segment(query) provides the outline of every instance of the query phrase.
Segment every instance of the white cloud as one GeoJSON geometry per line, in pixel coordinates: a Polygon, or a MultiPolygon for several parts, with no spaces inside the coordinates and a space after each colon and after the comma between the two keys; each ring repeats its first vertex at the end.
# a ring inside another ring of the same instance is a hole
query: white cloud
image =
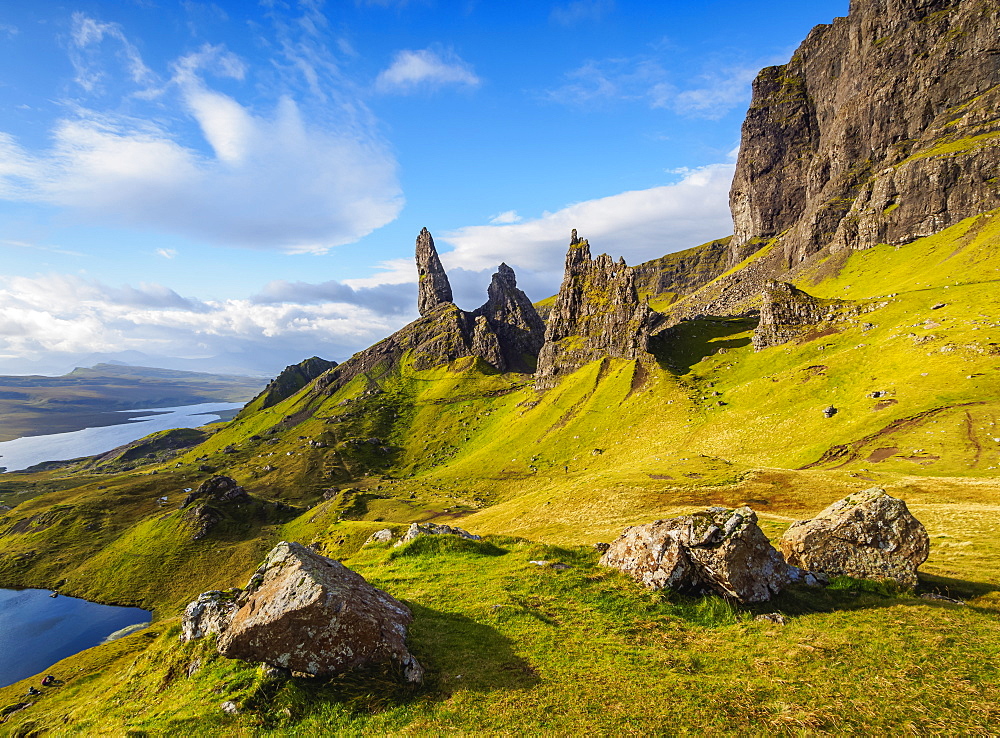
{"type": "Polygon", "coordinates": [[[215,155],[208,155],[180,143],[167,131],[150,122],[101,115],[85,110],[56,124],[51,150],[31,155],[7,135],[0,133],[0,198],[39,202],[72,208],[92,221],[137,227],[148,227],[229,246],[302,252],[323,253],[337,245],[351,243],[394,219],[402,207],[395,160],[380,142],[353,130],[340,131],[307,122],[295,100],[284,97],[270,116],[258,116],[226,95],[210,90],[197,76],[181,83],[182,99],[215,155]]]}
{"type": "Polygon", "coordinates": [[[164,258],[169,259],[174,259],[177,255],[178,252],[174,249],[170,248],[161,248],[156,250],[156,254],[164,258]]]}
{"type": "Polygon", "coordinates": [[[489,222],[495,225],[509,224],[516,223],[523,219],[518,215],[516,210],[509,210],[500,213],[492,217],[489,222]]]}
{"type": "Polygon", "coordinates": [[[436,88],[448,85],[475,87],[479,85],[481,81],[469,64],[450,51],[440,52],[430,49],[402,50],[396,54],[391,65],[380,73],[376,80],[376,89],[383,92],[409,93],[419,89],[436,88]]]}
{"type": "Polygon", "coordinates": [[[236,98],[253,70],[227,48],[207,44],[169,64],[165,82],[148,68],[120,25],[74,13],[68,48],[81,87],[95,98],[111,80],[126,86],[127,105],[109,106],[105,102],[67,103],[67,113],[53,123],[47,149],[29,150],[0,130],[0,199],[49,204],[71,210],[80,221],[104,226],[152,229],[214,244],[297,253],[322,253],[338,245],[352,243],[396,218],[403,205],[395,159],[368,111],[339,73],[322,37],[324,17],[314,2],[299,2],[297,19],[275,14],[274,40],[261,37],[259,42],[278,47],[273,64],[253,80],[252,94],[272,93],[274,105],[249,107],[236,98]],[[148,116],[96,112],[97,108],[139,110],[149,101],[148,116]],[[208,79],[223,78],[236,93],[223,95],[208,79]]]}
{"type": "Polygon", "coordinates": [[[599,21],[607,14],[613,11],[615,7],[615,0],[575,0],[564,5],[553,8],[550,15],[551,19],[557,23],[568,26],[588,21],[599,21]]]}
{"type": "Polygon", "coordinates": [[[514,266],[529,279],[540,282],[528,272],[546,273],[548,295],[557,290],[564,256],[572,228],[591,242],[593,254],[604,252],[624,258],[631,265],[728,235],[733,230],[728,205],[728,193],[734,169],[732,162],[687,171],[678,183],[625,193],[573,204],[535,219],[507,225],[470,226],[439,235],[438,243],[453,245],[453,250],[440,255],[448,270],[459,268],[474,272],[492,269],[503,260],[514,266]]]}
{"type": "Polygon", "coordinates": [[[255,357],[253,367],[261,366],[260,357],[267,357],[276,371],[286,364],[316,354],[340,360],[385,336],[407,320],[406,311],[413,312],[414,297],[404,288],[388,311],[384,305],[390,297],[384,289],[380,295],[331,283],[316,285],[271,283],[258,298],[218,301],[201,301],[184,298],[169,288],[153,284],[113,287],[72,275],[53,274],[32,278],[9,278],[0,282],[0,360],[15,357],[24,362],[38,361],[50,355],[64,357],[122,353],[133,351],[182,359],[238,354],[255,357]]]}

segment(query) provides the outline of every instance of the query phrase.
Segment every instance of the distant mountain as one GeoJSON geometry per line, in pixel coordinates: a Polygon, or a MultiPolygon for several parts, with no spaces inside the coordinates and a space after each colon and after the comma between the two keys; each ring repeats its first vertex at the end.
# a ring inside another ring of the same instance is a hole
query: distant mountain
{"type": "Polygon", "coordinates": [[[189,372],[159,368],[102,363],[88,368],[77,367],[63,376],[0,376],[0,441],[24,436],[63,432],[120,423],[126,417],[110,414],[116,411],[178,406],[210,402],[246,402],[258,393],[266,382],[255,377],[189,372]]]}

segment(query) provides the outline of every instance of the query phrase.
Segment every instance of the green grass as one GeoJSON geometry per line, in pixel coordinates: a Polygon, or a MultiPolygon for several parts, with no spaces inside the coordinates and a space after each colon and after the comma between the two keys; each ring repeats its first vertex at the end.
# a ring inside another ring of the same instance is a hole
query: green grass
{"type": "MultiPolygon", "coordinates": [[[[664,732],[733,733],[987,732],[998,720],[1000,545],[992,525],[1000,510],[1000,404],[994,379],[1000,367],[1000,216],[994,211],[903,247],[881,246],[827,262],[797,284],[812,295],[857,306],[858,313],[785,345],[753,351],[753,320],[693,319],[662,335],[654,347],[656,363],[596,360],[539,393],[527,375],[497,374],[470,360],[418,371],[410,359],[357,378],[330,396],[307,387],[275,406],[242,415],[196,447],[169,459],[147,460],[132,474],[100,473],[85,466],[5,477],[0,499],[16,507],[0,516],[0,582],[61,587],[66,593],[154,607],[157,638],[140,635],[78,655],[57,668],[73,679],[1,728],[89,733],[299,734],[664,732]],[[712,506],[752,505],[770,538],[847,494],[876,484],[903,499],[929,530],[932,554],[921,570],[921,589],[969,600],[966,608],[865,583],[839,581],[828,590],[790,590],[769,606],[792,617],[784,629],[751,620],[760,609],[647,592],[620,575],[598,568],[592,543],[612,540],[624,527],[712,506]],[[416,616],[409,641],[429,672],[426,687],[407,693],[386,673],[275,685],[264,683],[258,668],[213,656],[206,643],[179,647],[172,618],[201,590],[242,585],[272,544],[283,539],[312,544],[409,603],[416,616]],[[234,476],[259,501],[198,542],[178,506],[183,492],[216,472],[234,476]],[[455,524],[488,537],[483,543],[424,538],[401,548],[362,545],[374,531],[424,520],[455,524]],[[218,705],[229,698],[247,707],[242,716],[224,717],[218,705]],[[571,569],[538,568],[530,560],[564,561],[571,569]],[[277,515],[272,500],[297,506],[277,515]],[[195,658],[203,669],[185,676],[195,658]]],[[[14,702],[23,685],[0,690],[0,706],[14,702]]]]}

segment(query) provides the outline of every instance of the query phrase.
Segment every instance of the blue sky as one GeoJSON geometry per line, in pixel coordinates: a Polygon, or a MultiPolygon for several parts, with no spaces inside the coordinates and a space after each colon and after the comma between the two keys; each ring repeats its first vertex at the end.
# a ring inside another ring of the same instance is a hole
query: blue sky
{"type": "Polygon", "coordinates": [[[0,7],[0,372],[59,371],[109,356],[140,363],[270,373],[312,354],[341,360],[416,317],[412,246],[421,226],[432,230],[461,306],[471,310],[483,301],[490,273],[501,260],[511,264],[532,300],[556,291],[569,230],[575,226],[593,247],[635,263],[730,233],[726,196],[752,78],[761,67],[786,61],[812,26],[847,13],[847,0],[802,2],[559,0],[550,3],[423,0],[175,2],[164,0],[35,2],[0,7]]]}

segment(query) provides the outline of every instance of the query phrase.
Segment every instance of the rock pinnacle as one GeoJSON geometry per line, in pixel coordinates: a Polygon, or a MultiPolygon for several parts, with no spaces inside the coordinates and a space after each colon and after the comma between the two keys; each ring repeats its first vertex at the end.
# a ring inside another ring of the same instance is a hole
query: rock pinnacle
{"type": "Polygon", "coordinates": [[[452,292],[449,281],[437,254],[431,233],[424,227],[416,239],[416,261],[418,272],[418,309],[421,316],[428,314],[433,308],[442,303],[450,303],[453,299],[452,292]]]}

